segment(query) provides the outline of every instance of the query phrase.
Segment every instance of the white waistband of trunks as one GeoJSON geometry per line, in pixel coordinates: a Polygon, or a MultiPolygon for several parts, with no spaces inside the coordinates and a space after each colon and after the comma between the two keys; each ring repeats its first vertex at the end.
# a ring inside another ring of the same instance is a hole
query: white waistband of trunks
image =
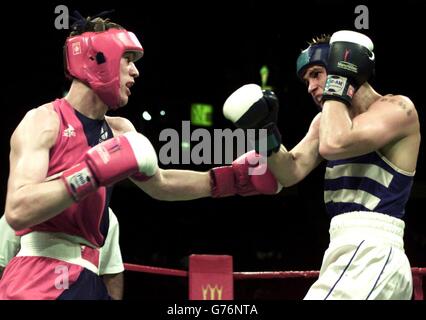
{"type": "Polygon", "coordinates": [[[52,258],[56,259],[81,266],[97,274],[98,274],[98,267],[89,261],[82,258],[82,249],[85,244],[81,244],[81,238],[63,234],[61,233],[41,232],[33,231],[33,232],[26,234],[21,237],[21,248],[17,255],[18,256],[39,256],[52,258]]]}
{"type": "Polygon", "coordinates": [[[330,226],[330,240],[335,241],[344,242],[348,241],[353,243],[353,239],[362,239],[374,241],[379,241],[383,244],[386,243],[404,250],[404,244],[403,240],[405,224],[403,220],[392,217],[388,215],[375,212],[355,211],[341,214],[332,218],[330,226]]]}

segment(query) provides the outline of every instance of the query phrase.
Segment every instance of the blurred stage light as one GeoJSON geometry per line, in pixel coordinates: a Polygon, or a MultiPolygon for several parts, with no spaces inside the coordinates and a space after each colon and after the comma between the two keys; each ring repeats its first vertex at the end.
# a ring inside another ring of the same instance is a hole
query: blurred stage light
{"type": "Polygon", "coordinates": [[[152,118],[148,111],[144,111],[142,114],[142,118],[147,121],[150,121],[152,118]]]}

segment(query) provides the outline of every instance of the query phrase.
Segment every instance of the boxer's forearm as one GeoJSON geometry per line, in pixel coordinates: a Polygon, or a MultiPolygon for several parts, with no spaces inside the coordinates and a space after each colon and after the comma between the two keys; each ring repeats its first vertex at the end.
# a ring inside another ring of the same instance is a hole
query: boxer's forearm
{"type": "Polygon", "coordinates": [[[200,172],[185,170],[162,170],[160,169],[153,178],[145,182],[138,182],[133,180],[134,183],[152,197],[159,200],[171,201],[190,200],[211,196],[210,176],[209,172],[200,172]]]}
{"type": "Polygon", "coordinates": [[[281,146],[279,152],[272,154],[268,159],[267,165],[269,169],[274,175],[277,180],[285,187],[292,186],[295,182],[295,178],[293,173],[295,166],[295,162],[292,154],[282,145],[281,146]]]}
{"type": "Polygon", "coordinates": [[[314,168],[318,166],[322,159],[319,155],[318,150],[318,139],[309,134],[295,147],[289,151],[282,145],[279,152],[274,154],[268,158],[268,167],[275,177],[284,187],[288,187],[298,183],[306,177],[314,168]]]}
{"type": "Polygon", "coordinates": [[[353,125],[347,108],[343,103],[336,101],[326,101],[323,108],[320,129],[320,142],[319,151],[324,158],[331,160],[339,159],[344,156],[346,152],[354,147],[354,142],[351,136],[354,136],[353,125]]]}
{"type": "Polygon", "coordinates": [[[41,223],[54,217],[70,206],[73,202],[73,200],[67,191],[62,181],[58,180],[24,186],[7,195],[6,208],[5,213],[8,221],[12,228],[19,230],[41,223]]]}
{"type": "Polygon", "coordinates": [[[119,273],[117,274],[106,274],[102,276],[104,282],[107,288],[108,292],[108,293],[113,300],[122,300],[123,296],[124,279],[123,274],[124,273],[119,273]]]}

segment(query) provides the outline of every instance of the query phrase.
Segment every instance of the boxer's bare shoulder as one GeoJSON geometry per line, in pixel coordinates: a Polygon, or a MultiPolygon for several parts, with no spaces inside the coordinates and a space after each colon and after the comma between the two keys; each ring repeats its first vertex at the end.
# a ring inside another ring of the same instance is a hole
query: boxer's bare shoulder
{"type": "Polygon", "coordinates": [[[11,145],[20,144],[21,139],[27,139],[36,140],[45,146],[49,148],[55,143],[59,128],[59,119],[57,113],[54,111],[52,103],[48,103],[29,110],[25,115],[15,130],[11,138],[11,145]]]}
{"type": "Polygon", "coordinates": [[[112,130],[114,135],[115,136],[126,133],[127,132],[132,132],[136,131],[136,130],[133,124],[127,119],[123,117],[117,117],[105,116],[105,119],[112,130]]]}

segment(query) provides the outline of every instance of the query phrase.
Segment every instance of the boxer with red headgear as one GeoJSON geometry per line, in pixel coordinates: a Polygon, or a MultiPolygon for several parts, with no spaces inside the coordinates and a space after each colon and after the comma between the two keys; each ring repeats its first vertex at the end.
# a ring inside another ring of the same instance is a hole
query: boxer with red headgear
{"type": "Polygon", "coordinates": [[[123,29],[109,29],[103,32],[85,32],[82,34],[69,37],[66,41],[64,51],[66,67],[66,71],[69,76],[76,78],[89,86],[109,108],[115,109],[122,106],[124,102],[121,100],[122,88],[120,81],[120,61],[125,53],[132,54],[132,61],[135,62],[143,56],[143,50],[142,46],[137,38],[134,34],[123,29]]]}
{"type": "Polygon", "coordinates": [[[143,48],[135,35],[110,21],[99,18],[79,18],[65,44],[65,64],[67,75],[72,78],[70,90],[65,97],[45,104],[28,112],[15,130],[11,139],[10,168],[5,216],[9,224],[21,237],[21,250],[7,265],[0,283],[0,299],[108,299],[108,294],[105,286],[98,276],[99,255],[98,250],[104,243],[108,230],[108,209],[112,188],[115,183],[129,177],[135,184],[152,197],[161,200],[187,200],[205,197],[223,197],[233,195],[271,194],[279,191],[280,187],[273,175],[256,160],[257,156],[250,152],[236,160],[232,165],[216,168],[206,172],[197,172],[185,170],[163,170],[158,167],[156,153],[148,139],[136,131],[131,122],[125,118],[106,116],[107,111],[126,105],[139,72],[134,63],[143,56],[143,48]],[[256,171],[256,175],[249,175],[250,170],[256,171]]]}

